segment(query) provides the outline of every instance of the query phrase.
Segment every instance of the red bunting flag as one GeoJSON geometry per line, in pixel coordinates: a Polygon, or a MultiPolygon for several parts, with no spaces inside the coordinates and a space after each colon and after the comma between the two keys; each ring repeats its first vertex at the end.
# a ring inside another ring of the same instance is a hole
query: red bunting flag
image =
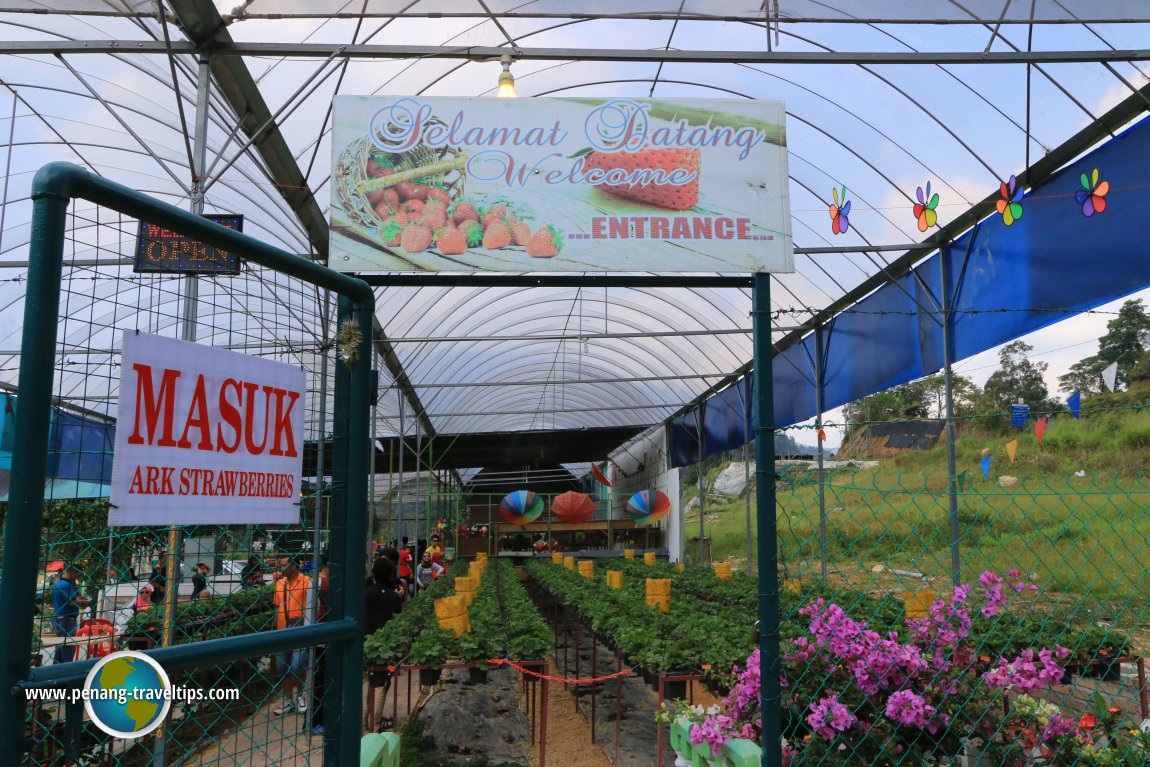
{"type": "Polygon", "coordinates": [[[818,438],[820,442],[826,442],[827,438],[825,431],[820,427],[817,432],[818,438]]]}
{"type": "Polygon", "coordinates": [[[1047,422],[1047,416],[1043,416],[1037,420],[1035,424],[1035,433],[1038,444],[1042,442],[1047,422]]]}
{"type": "Polygon", "coordinates": [[[596,464],[591,464],[591,473],[594,479],[607,487],[611,487],[612,484],[599,468],[596,464]]]}

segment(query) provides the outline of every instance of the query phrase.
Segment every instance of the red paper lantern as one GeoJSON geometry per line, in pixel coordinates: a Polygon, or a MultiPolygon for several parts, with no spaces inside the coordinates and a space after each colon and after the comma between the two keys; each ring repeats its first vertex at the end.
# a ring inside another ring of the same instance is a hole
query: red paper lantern
{"type": "Polygon", "coordinates": [[[595,510],[595,503],[588,495],[574,491],[568,491],[556,497],[552,504],[552,512],[561,522],[570,523],[586,522],[591,519],[595,510]]]}

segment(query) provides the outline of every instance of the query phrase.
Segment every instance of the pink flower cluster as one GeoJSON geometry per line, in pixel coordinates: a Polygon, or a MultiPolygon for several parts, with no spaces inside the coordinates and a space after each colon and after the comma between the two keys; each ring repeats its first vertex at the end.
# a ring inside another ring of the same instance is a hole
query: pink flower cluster
{"type": "Polygon", "coordinates": [[[755,649],[748,658],[746,668],[739,673],[736,683],[722,703],[727,713],[706,717],[702,723],[694,725],[691,730],[690,739],[693,744],[707,743],[715,757],[720,754],[723,745],[733,737],[757,740],[761,727],[761,717],[759,710],[761,682],[759,649],[755,649]]]}
{"type": "Polygon", "coordinates": [[[896,691],[889,696],[884,713],[887,717],[901,724],[914,727],[921,730],[926,729],[933,733],[937,732],[939,726],[933,719],[937,711],[935,707],[928,704],[922,696],[909,689],[896,691]]]}
{"type": "Polygon", "coordinates": [[[929,664],[917,645],[900,643],[897,633],[892,632],[885,637],[865,627],[867,623],[852,621],[838,605],[832,603],[828,605],[819,599],[801,609],[800,613],[811,617],[810,632],[816,640],[813,648],[808,641],[801,644],[796,640],[797,650],[808,658],[820,648],[825,652],[824,658],[828,667],[843,667],[851,673],[858,688],[866,695],[873,695],[881,691],[900,689],[909,681],[929,670],[929,664]]]}
{"type": "Polygon", "coordinates": [[[847,707],[838,701],[837,696],[831,695],[820,700],[810,705],[810,714],[806,717],[806,721],[816,735],[828,741],[833,740],[836,736],[836,732],[844,732],[852,726],[858,720],[847,707]]]}
{"type": "MultiPolygon", "coordinates": [[[[973,650],[967,642],[972,626],[969,584],[955,587],[949,600],[937,599],[924,619],[908,619],[909,638],[903,642],[896,631],[883,636],[850,617],[841,606],[818,598],[798,611],[810,621],[808,636],[796,637],[781,661],[795,676],[780,679],[792,704],[802,704],[801,695],[811,695],[804,720],[816,741],[829,742],[839,740],[852,752],[870,738],[880,737],[896,741],[886,744],[898,753],[918,742],[913,735],[904,744],[897,728],[909,728],[936,736],[960,722],[962,704],[986,705],[989,691],[1004,690],[1029,694],[1061,681],[1064,673],[1057,663],[1070,655],[1066,648],[1027,650],[1014,659],[999,658],[994,668],[981,674],[973,673],[973,650]]],[[[691,743],[707,743],[716,756],[731,737],[757,738],[761,731],[760,694],[761,669],[758,649],[754,650],[728,696],[723,701],[724,713],[708,717],[691,729],[691,743]]],[[[979,613],[989,619],[1003,611],[1009,587],[1016,593],[1035,588],[1021,581],[1012,583],[988,570],[978,578],[985,595],[979,613]]],[[[1054,714],[1039,735],[1043,742],[1061,737],[1074,729],[1074,721],[1054,714]]],[[[986,720],[982,713],[962,725],[968,728],[986,720]]],[[[787,745],[787,756],[797,756],[797,744],[787,745]]],[[[1007,578],[1021,578],[1019,571],[1009,571],[1007,578]]]]}
{"type": "Polygon", "coordinates": [[[926,618],[918,619],[908,618],[907,623],[914,641],[927,647],[936,654],[936,669],[943,673],[950,667],[942,650],[956,648],[969,634],[972,622],[966,606],[972,587],[965,583],[954,588],[951,600],[949,604],[943,599],[936,600],[932,605],[926,618]],[[939,658],[943,660],[942,666],[938,662],[939,658]]]}
{"type": "Polygon", "coordinates": [[[1036,653],[1031,649],[1024,650],[1018,657],[1009,661],[1001,657],[997,661],[996,667],[983,674],[983,678],[991,688],[998,689],[1011,688],[1014,692],[1029,694],[1039,691],[1050,685],[1060,683],[1064,675],[1063,669],[1054,662],[1055,658],[1062,660],[1069,656],[1069,650],[1057,644],[1053,650],[1045,648],[1041,649],[1036,653]]]}

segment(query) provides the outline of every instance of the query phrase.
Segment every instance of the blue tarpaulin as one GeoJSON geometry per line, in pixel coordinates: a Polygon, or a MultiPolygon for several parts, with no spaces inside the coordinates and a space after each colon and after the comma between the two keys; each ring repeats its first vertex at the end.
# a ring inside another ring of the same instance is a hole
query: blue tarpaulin
{"type": "MultiPolygon", "coordinates": [[[[108,497],[111,479],[111,470],[115,440],[115,426],[102,421],[86,418],[54,408],[51,415],[47,471],[46,498],[108,497]]],[[[0,399],[0,472],[10,472],[15,444],[15,416],[19,401],[10,394],[2,393],[0,399]]],[[[0,501],[7,500],[6,493],[0,494],[0,501]]]]}
{"type": "MultiPolygon", "coordinates": [[[[1150,247],[1141,236],[1142,223],[1150,219],[1150,197],[1142,188],[1150,173],[1150,122],[1147,118],[1064,169],[1023,197],[1023,216],[1009,227],[995,214],[957,239],[949,249],[948,272],[952,293],[954,361],[970,357],[1078,313],[1126,296],[1150,285],[1150,247]],[[1083,190],[1082,177],[1092,188],[1094,168],[1109,185],[1104,212],[1087,217],[1075,193],[1083,190]]],[[[942,321],[942,254],[935,253],[898,280],[889,282],[824,325],[823,408],[828,411],[865,396],[937,372],[944,365],[942,321]]],[[[697,411],[688,412],[667,425],[670,466],[683,466],[745,443],[755,416],[739,403],[753,403],[748,384],[741,383],[712,397],[703,405],[701,430],[697,411]],[[700,429],[706,436],[701,450],[697,441],[700,429]]],[[[774,357],[773,376],[776,428],[792,425],[816,416],[815,338],[813,334],[774,357]]]]}
{"type": "Polygon", "coordinates": [[[48,476],[52,478],[107,484],[111,482],[112,464],[115,442],[115,429],[113,425],[54,409],[52,413],[49,443],[48,476]]]}

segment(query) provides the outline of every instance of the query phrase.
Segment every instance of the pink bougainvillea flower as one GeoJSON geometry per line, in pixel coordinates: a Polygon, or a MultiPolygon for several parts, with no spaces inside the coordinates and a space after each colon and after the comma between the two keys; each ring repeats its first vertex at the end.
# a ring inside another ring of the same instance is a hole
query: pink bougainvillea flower
{"type": "Polygon", "coordinates": [[[932,197],[930,181],[926,183],[925,194],[922,187],[918,187],[916,196],[918,201],[914,206],[914,214],[917,220],[919,231],[924,233],[929,228],[937,224],[937,215],[936,208],[939,202],[939,196],[936,192],[932,197]]]}
{"type": "Polygon", "coordinates": [[[848,217],[851,207],[851,202],[847,199],[845,187],[843,185],[841,196],[838,189],[831,188],[834,201],[829,208],[830,217],[832,221],[832,232],[836,235],[844,233],[849,229],[849,221],[848,217]]]}
{"type": "Polygon", "coordinates": [[[1008,182],[1002,182],[1000,186],[1001,197],[996,204],[997,212],[1001,215],[1005,225],[1010,226],[1023,216],[1023,207],[1021,203],[1023,192],[1022,188],[1017,185],[1016,177],[1011,175],[1008,182]]]}
{"type": "Polygon", "coordinates": [[[1105,197],[1109,190],[1109,181],[1099,181],[1099,172],[1096,167],[1089,178],[1085,172],[1080,175],[1080,183],[1083,188],[1077,191],[1075,196],[1077,203],[1082,206],[1083,216],[1090,217],[1097,213],[1101,213],[1105,211],[1107,203],[1105,197]]]}

